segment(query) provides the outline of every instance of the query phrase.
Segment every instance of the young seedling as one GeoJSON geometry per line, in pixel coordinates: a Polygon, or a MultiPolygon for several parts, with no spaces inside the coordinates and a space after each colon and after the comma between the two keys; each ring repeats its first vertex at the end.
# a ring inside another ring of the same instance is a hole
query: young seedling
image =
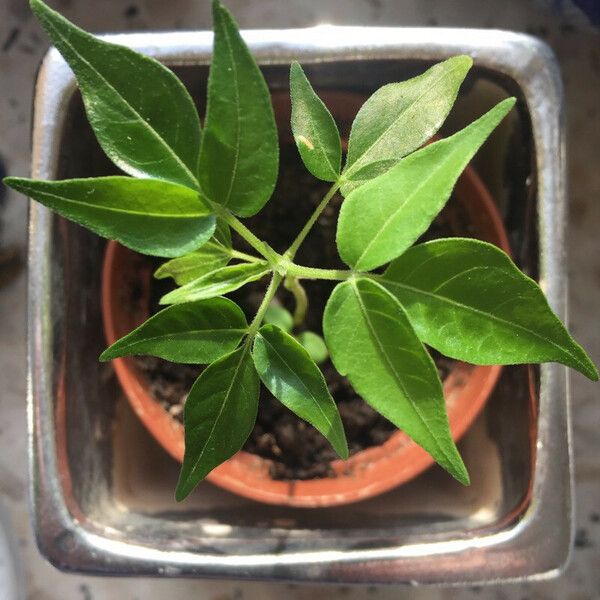
{"type": "Polygon", "coordinates": [[[474,239],[452,238],[413,245],[448,201],[458,177],[485,140],[513,107],[515,98],[505,99],[458,133],[425,146],[445,121],[473,61],[467,56],[452,57],[410,80],[383,86],[366,101],[354,120],[344,164],[338,127],[297,63],[291,65],[292,131],[302,160],[311,174],[332,186],[283,255],[253,234],[241,219],[257,214],[272,195],[278,172],[278,137],[268,87],[229,13],[218,0],[213,1],[214,50],[208,85],[208,100],[203,131],[192,98],[173,73],[153,59],[96,38],[73,25],[39,0],[31,0],[32,9],[77,77],[90,125],[107,156],[127,175],[62,181],[40,181],[10,177],[4,182],[74,222],[141,253],[170,259],[155,272],[158,278],[172,277],[178,286],[160,300],[168,306],[102,353],[102,361],[133,354],[149,354],[171,361],[208,365],[192,387],[184,407],[185,456],[175,497],[181,501],[214,468],[241,449],[257,417],[260,381],[287,407],[323,434],[342,459],[349,455],[341,418],[317,363],[329,357],[362,398],[413,439],[462,484],[469,484],[469,476],[450,434],[440,378],[424,343],[452,358],[480,365],[560,362],[597,381],[597,369],[550,308],[539,285],[519,271],[507,255],[494,246],[474,239]],[[306,267],[294,262],[297,251],[327,205],[338,190],[344,197],[337,225],[337,247],[347,270],[306,267]],[[306,314],[308,299],[301,283],[306,278],[338,281],[323,313],[324,340],[312,332],[294,333],[306,314]],[[224,295],[261,278],[270,279],[259,308],[249,324],[243,311],[224,295]],[[274,294],[284,284],[297,302],[293,316],[282,308],[274,294]],[[251,255],[232,247],[231,228],[255,252],[251,255]]]}

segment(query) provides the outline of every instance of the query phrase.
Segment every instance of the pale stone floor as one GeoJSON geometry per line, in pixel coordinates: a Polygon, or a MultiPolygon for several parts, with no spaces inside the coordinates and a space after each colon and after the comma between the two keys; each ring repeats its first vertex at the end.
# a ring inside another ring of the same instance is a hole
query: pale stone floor
{"type": "MultiPolygon", "coordinates": [[[[25,272],[22,268],[14,277],[0,266],[0,522],[7,527],[20,597],[41,600],[83,599],[200,598],[213,600],[341,598],[356,599],[441,598],[530,599],[600,599],[600,439],[596,431],[600,423],[599,388],[575,374],[573,378],[573,411],[577,496],[577,536],[572,562],[561,579],[544,583],[463,589],[351,588],[291,586],[276,584],[167,580],[93,578],[60,573],[45,563],[36,550],[28,519],[26,494],[25,371],[25,272]]],[[[600,336],[597,313],[600,306],[600,254],[597,235],[600,228],[600,35],[573,6],[554,0],[319,0],[229,0],[229,4],[243,27],[273,27],[310,26],[318,23],[497,27],[533,33],[544,38],[555,50],[562,66],[568,105],[570,212],[569,256],[571,324],[574,333],[600,364],[600,336]]],[[[0,0],[0,157],[7,171],[15,175],[29,174],[29,130],[32,84],[37,66],[48,42],[29,12],[26,0],[0,0]]],[[[94,31],[162,29],[205,29],[210,25],[208,0],[55,0],[51,3],[84,27],[94,31]]],[[[10,193],[0,207],[2,247],[14,247],[24,258],[26,239],[26,202],[10,193]]],[[[5,537],[0,526],[0,579],[9,568],[5,537]]],[[[13,598],[8,580],[0,581],[0,599],[13,598]]]]}

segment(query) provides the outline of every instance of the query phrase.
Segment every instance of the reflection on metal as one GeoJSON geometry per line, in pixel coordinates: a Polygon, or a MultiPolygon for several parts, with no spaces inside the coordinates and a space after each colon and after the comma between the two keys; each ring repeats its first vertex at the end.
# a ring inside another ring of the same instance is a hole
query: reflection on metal
{"type": "MultiPolygon", "coordinates": [[[[33,204],[30,217],[29,276],[29,438],[32,510],[38,542],[43,553],[59,568],[81,572],[278,579],[295,581],[448,583],[453,584],[548,577],[557,574],[567,559],[571,537],[570,429],[568,411],[568,377],[564,366],[546,365],[540,369],[539,406],[528,408],[524,370],[517,370],[504,386],[502,413],[511,416],[499,435],[497,415],[481,420],[464,449],[476,465],[478,453],[487,456],[480,480],[486,482],[465,493],[432,472],[387,496],[346,507],[311,511],[264,506],[232,497],[205,484],[191,504],[175,505],[170,499],[176,468],[149,444],[147,454],[136,463],[135,419],[118,420],[123,408],[107,368],[95,362],[101,344],[96,273],[103,246],[94,237],[51,216],[44,208],[33,204]],[[150,462],[157,481],[162,467],[166,474],[162,491],[150,481],[147,495],[135,498],[136,465],[150,462]],[[537,438],[528,440],[527,427],[519,424],[537,417],[537,438]],[[130,459],[122,460],[122,440],[129,442],[130,459]],[[513,445],[501,441],[520,426],[513,445]]],[[[298,58],[322,86],[362,84],[373,87],[408,66],[467,52],[474,58],[477,75],[520,97],[520,112],[526,126],[536,196],[537,224],[534,259],[551,305],[564,319],[566,290],[564,251],[564,165],[562,89],[556,64],[547,46],[528,36],[497,31],[336,27],[328,25],[310,29],[248,32],[244,35],[268,73],[270,86],[286,88],[285,65],[298,58]]],[[[71,123],[83,123],[71,72],[54,49],[45,57],[36,86],[33,144],[33,177],[50,178],[91,174],[76,171],[100,160],[77,150],[77,139],[90,134],[71,123]]],[[[200,95],[213,41],[210,33],[185,32],[169,34],[127,34],[108,37],[184,69],[195,96],[200,95]]]]}

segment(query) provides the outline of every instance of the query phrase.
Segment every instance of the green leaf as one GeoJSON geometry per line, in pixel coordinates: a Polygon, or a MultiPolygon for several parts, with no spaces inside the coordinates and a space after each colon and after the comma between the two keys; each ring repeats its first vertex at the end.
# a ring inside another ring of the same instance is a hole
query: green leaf
{"type": "Polygon", "coordinates": [[[105,153],[120,168],[133,176],[163,179],[197,189],[198,183],[195,176],[201,137],[199,120],[194,103],[183,85],[173,73],[156,61],[127,48],[102,41],[75,26],[39,0],[31,0],[31,7],[51,39],[74,72],[80,88],[89,121],[105,153]]]}
{"type": "Polygon", "coordinates": [[[256,335],[252,354],[255,366],[262,382],[280,402],[301,418],[307,421],[326,437],[340,457],[344,459],[348,458],[348,448],[340,416],[336,405],[328,390],[325,380],[320,370],[300,343],[275,325],[269,324],[262,327],[256,335]]]}
{"type": "Polygon", "coordinates": [[[593,380],[598,380],[598,371],[584,351],[571,337],[556,315],[552,311],[542,291],[536,283],[521,272],[506,254],[491,244],[471,239],[442,239],[414,246],[392,263],[379,280],[403,305],[419,338],[445,355],[474,364],[508,364],[556,361],[574,368],[593,380]]]}
{"type": "Polygon", "coordinates": [[[185,442],[185,454],[176,491],[176,499],[180,501],[186,498],[197,484],[214,468],[231,457],[240,450],[251,432],[257,416],[259,392],[259,379],[250,356],[249,346],[244,344],[241,348],[221,358],[207,367],[193,385],[187,398],[184,410],[185,442]]]}
{"type": "Polygon", "coordinates": [[[314,361],[318,364],[325,362],[329,356],[329,352],[325,343],[322,337],[315,333],[310,331],[305,331],[298,334],[296,338],[298,341],[305,349],[314,361]]]}
{"type": "Polygon", "coordinates": [[[352,279],[340,284],[334,289],[324,312],[324,328],[325,338],[335,367],[342,375],[347,376],[355,390],[369,404],[431,454],[434,459],[461,483],[468,484],[468,474],[450,434],[442,388],[435,364],[417,337],[399,301],[375,281],[365,279],[352,279]]]}
{"type": "Polygon", "coordinates": [[[212,238],[197,250],[183,256],[170,260],[159,267],[154,274],[154,278],[161,279],[172,277],[178,285],[184,285],[210,272],[225,266],[231,259],[231,238],[228,225],[217,218],[217,227],[212,238]]]}
{"type": "Polygon", "coordinates": [[[215,218],[196,192],[186,187],[163,181],[116,176],[58,181],[40,181],[21,178],[7,178],[3,181],[11,187],[50,208],[62,216],[79,224],[106,238],[117,240],[124,245],[141,253],[164,257],[178,256],[199,247],[211,237],[215,228],[215,218]]]}
{"type": "Polygon", "coordinates": [[[171,306],[157,313],[133,331],[113,344],[101,354],[100,359],[104,361],[127,355],[147,355],[156,356],[176,363],[208,364],[233,351],[239,343],[247,329],[247,323],[243,312],[234,302],[225,298],[214,298],[171,306]]]}
{"type": "Polygon", "coordinates": [[[309,172],[319,179],[333,182],[338,179],[341,165],[341,142],[338,130],[334,120],[327,108],[314,91],[299,63],[293,61],[290,71],[290,90],[292,106],[291,119],[291,125],[295,141],[302,159],[309,172]]]}
{"type": "Polygon", "coordinates": [[[353,124],[349,141],[347,161],[343,174],[345,181],[341,189],[345,196],[368,180],[380,175],[388,170],[402,158],[420,147],[436,133],[445,120],[456,99],[459,88],[472,65],[472,59],[467,56],[456,56],[433,66],[423,74],[404,82],[385,85],[375,92],[360,109],[353,124]]]}
{"type": "Polygon", "coordinates": [[[337,243],[341,258],[349,265],[360,271],[368,271],[384,264],[403,253],[428,227],[447,201],[458,178],[474,154],[513,106],[516,99],[510,98],[501,102],[483,116],[464,129],[450,137],[427,146],[407,157],[386,173],[365,184],[350,194],[342,206],[338,222],[337,243]]]}
{"type": "Polygon", "coordinates": [[[215,33],[213,57],[208,84],[208,101],[204,135],[201,148],[199,174],[203,192],[213,201],[226,207],[238,216],[246,217],[257,213],[270,198],[276,182],[278,169],[278,136],[269,91],[261,72],[240,35],[234,20],[220,2],[214,1],[213,6],[213,16],[215,33]]]}
{"type": "Polygon", "coordinates": [[[289,333],[293,328],[293,317],[288,310],[281,306],[272,302],[267,308],[262,321],[268,324],[274,324],[284,331],[289,333]]]}
{"type": "Polygon", "coordinates": [[[229,265],[213,271],[167,294],[160,299],[160,304],[173,304],[220,296],[237,289],[248,283],[259,279],[271,271],[269,266],[263,262],[249,263],[229,265]]]}

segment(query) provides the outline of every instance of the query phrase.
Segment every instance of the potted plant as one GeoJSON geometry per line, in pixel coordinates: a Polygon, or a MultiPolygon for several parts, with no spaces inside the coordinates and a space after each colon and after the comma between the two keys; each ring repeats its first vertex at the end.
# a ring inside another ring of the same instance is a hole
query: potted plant
{"type": "MultiPolygon", "coordinates": [[[[437,469],[380,497],[353,505],[309,510],[264,505],[222,492],[205,483],[189,502],[177,504],[170,500],[177,466],[156,450],[116,397],[110,364],[98,365],[96,358],[102,348],[99,273],[103,241],[34,202],[31,209],[29,323],[29,409],[32,511],[39,547],[52,564],[72,571],[119,574],[194,575],[347,582],[476,582],[554,573],[565,563],[569,542],[569,446],[567,368],[549,363],[535,370],[529,408],[523,367],[505,368],[496,392],[462,446],[474,483],[465,489],[437,469]],[[488,484],[500,485],[490,497],[488,484]]],[[[485,149],[486,161],[477,162],[491,189],[499,193],[487,167],[499,164],[510,169],[506,184],[512,199],[502,208],[505,222],[515,218],[506,208],[538,208],[530,236],[520,222],[509,229],[515,260],[541,282],[553,309],[565,320],[562,246],[564,191],[561,185],[561,92],[555,63],[544,44],[522,35],[500,32],[335,27],[300,30],[245,32],[244,37],[257,56],[272,90],[286,90],[284,67],[300,57],[320,91],[332,87],[372,91],[385,82],[408,78],[432,63],[462,53],[474,56],[477,67],[460,102],[461,117],[446,132],[465,125],[464,108],[474,97],[478,115],[494,103],[478,86],[494,80],[502,94],[518,96],[517,114],[485,149]],[[488,155],[508,147],[502,135],[508,131],[515,137],[510,154],[488,155]]],[[[50,50],[41,69],[36,90],[33,147],[33,176],[43,180],[115,173],[102,160],[74,88],[72,74],[55,50],[50,50]]],[[[212,45],[209,32],[171,33],[101,37],[151,55],[175,68],[189,86],[199,107],[212,45]]],[[[256,233],[272,201],[247,224],[256,233]]],[[[322,222],[337,221],[337,211],[324,210],[322,222]]],[[[295,263],[314,245],[306,242],[299,250],[295,263]]],[[[248,285],[233,293],[241,305],[248,285]]],[[[313,281],[302,279],[305,288],[314,290],[313,281]]],[[[318,240],[322,228],[312,230],[318,240]]]]}
{"type": "MultiPolygon", "coordinates": [[[[313,90],[300,65],[293,62],[290,75],[292,134],[305,166],[314,177],[332,184],[286,251],[280,254],[255,235],[241,220],[258,214],[272,195],[278,170],[278,136],[269,91],[229,12],[217,1],[213,4],[215,39],[203,131],[191,98],[179,80],[159,63],[125,48],[103,42],[75,27],[39,0],[32,0],[32,8],[78,78],[90,124],[108,157],[128,175],[52,182],[7,177],[6,183],[66,217],[143,254],[172,259],[159,269],[159,276],[171,276],[181,285],[159,299],[166,307],[113,344],[100,357],[105,361],[142,353],[175,362],[206,365],[184,402],[185,452],[176,497],[181,501],[214,469],[238,453],[256,423],[260,382],[285,406],[324,435],[342,460],[349,459],[348,446],[338,409],[315,359],[330,356],[337,372],[348,379],[358,395],[424,449],[455,478],[467,486],[470,478],[454,443],[448,421],[440,377],[423,343],[454,359],[480,365],[558,361],[597,381],[597,369],[550,309],[538,285],[520,272],[505,253],[491,244],[466,238],[440,239],[412,246],[448,201],[455,183],[477,150],[515,103],[507,98],[456,135],[423,146],[441,126],[473,61],[465,56],[453,57],[411,80],[384,86],[364,103],[353,123],[344,167],[340,135],[331,114],[313,90]],[[338,190],[344,197],[337,224],[336,245],[346,269],[304,266],[295,262],[297,251],[338,190]],[[323,313],[324,342],[314,331],[290,336],[291,326],[280,326],[289,315],[281,311],[268,319],[278,289],[284,285],[295,297],[295,326],[302,326],[307,310],[306,279],[337,281],[323,313]],[[251,320],[226,294],[265,277],[270,281],[251,320]],[[252,255],[232,247],[230,229],[254,251],[252,255]]],[[[251,466],[247,458],[241,455],[212,478],[228,487],[251,466]]],[[[127,381],[127,362],[117,365],[121,381],[127,381]]],[[[110,336],[116,329],[106,308],[110,336]]],[[[106,292],[118,304],[119,289],[106,292]]],[[[354,471],[368,470],[355,460],[354,471]]]]}

